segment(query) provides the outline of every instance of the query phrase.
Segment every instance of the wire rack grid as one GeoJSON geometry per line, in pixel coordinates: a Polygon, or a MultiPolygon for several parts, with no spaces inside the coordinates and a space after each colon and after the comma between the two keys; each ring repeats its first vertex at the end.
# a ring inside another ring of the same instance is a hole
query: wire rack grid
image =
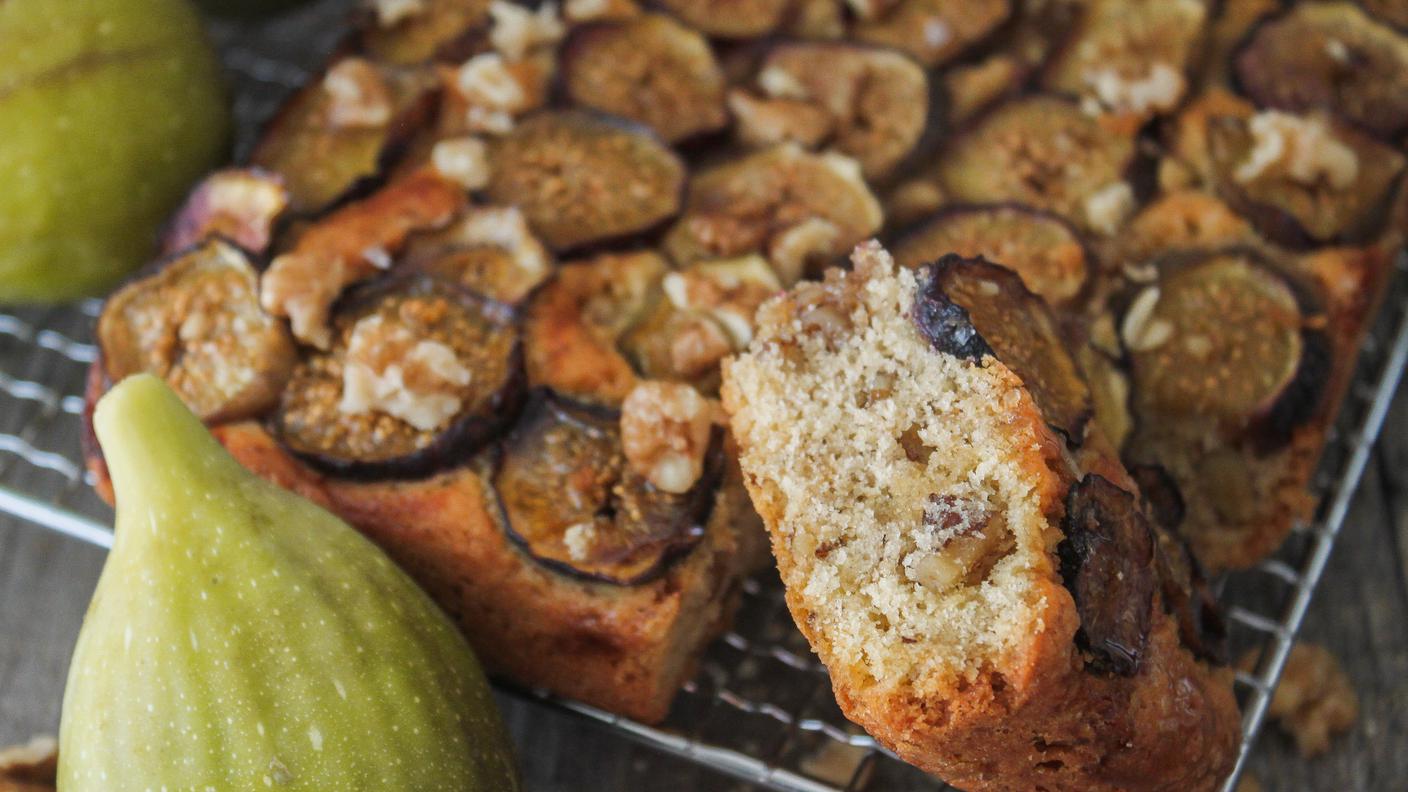
{"type": "MultiPolygon", "coordinates": [[[[630,739],[744,781],[784,792],[852,792],[868,788],[901,792],[946,789],[942,784],[897,760],[842,716],[831,695],[827,675],[789,619],[775,575],[747,581],[737,624],[707,651],[697,675],[679,694],[668,721],[655,728],[540,691],[505,689],[530,701],[572,712],[630,739]]],[[[1243,710],[1241,757],[1224,790],[1231,792],[1264,720],[1270,698],[1334,544],[1408,358],[1408,256],[1399,256],[1383,306],[1364,342],[1354,382],[1344,400],[1313,485],[1319,504],[1314,520],[1298,527],[1281,551],[1252,570],[1218,581],[1229,604],[1235,656],[1258,651],[1256,669],[1237,673],[1237,687],[1243,710]]],[[[94,545],[109,547],[111,512],[92,492],[81,461],[82,386],[96,350],[89,341],[100,303],[92,300],[63,308],[0,310],[0,512],[94,545]]],[[[288,92],[304,82],[339,38],[347,0],[320,0],[268,23],[217,23],[211,30],[229,71],[239,125],[235,143],[237,156],[249,151],[257,128],[288,92]]]]}

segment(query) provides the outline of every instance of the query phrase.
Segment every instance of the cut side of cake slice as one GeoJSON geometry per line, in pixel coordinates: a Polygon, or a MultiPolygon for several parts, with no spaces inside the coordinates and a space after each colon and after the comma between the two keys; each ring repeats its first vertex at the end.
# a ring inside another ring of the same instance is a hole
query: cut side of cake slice
{"type": "Polygon", "coordinates": [[[725,367],[723,392],[749,492],[768,528],[793,617],[827,667],[842,711],[903,758],[967,790],[1194,790],[1215,788],[1235,757],[1238,716],[1227,670],[1210,662],[1218,653],[1218,620],[1180,541],[1159,529],[1137,486],[1089,417],[1089,396],[1047,308],[1010,271],[989,262],[948,257],[916,270],[897,269],[888,254],[872,242],[856,249],[853,272],[831,271],[822,283],[806,283],[762,306],[754,344],[725,367]]]}

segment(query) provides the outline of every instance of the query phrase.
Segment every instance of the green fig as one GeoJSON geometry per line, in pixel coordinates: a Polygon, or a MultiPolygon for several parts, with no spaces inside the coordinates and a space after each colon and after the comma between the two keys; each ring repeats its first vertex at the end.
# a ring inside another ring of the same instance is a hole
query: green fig
{"type": "Polygon", "coordinates": [[[117,494],[116,538],[79,636],[63,702],[59,788],[65,792],[143,790],[398,790],[470,792],[516,790],[518,783],[505,731],[478,663],[464,639],[427,596],[375,546],[327,510],[246,472],[213,438],[161,379],[139,374],[122,381],[97,404],[94,421],[117,494]]]}

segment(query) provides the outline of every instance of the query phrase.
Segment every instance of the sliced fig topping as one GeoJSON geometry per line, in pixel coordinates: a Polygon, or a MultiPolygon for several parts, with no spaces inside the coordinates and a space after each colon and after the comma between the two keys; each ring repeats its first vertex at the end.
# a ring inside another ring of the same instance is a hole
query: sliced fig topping
{"type": "Polygon", "coordinates": [[[1358,125],[1387,140],[1395,140],[1408,130],[1408,37],[1371,17],[1355,2],[1328,2],[1295,4],[1283,14],[1259,24],[1234,56],[1233,70],[1242,90],[1259,105],[1299,112],[1327,109],[1344,119],[1358,125]]]}
{"type": "Polygon", "coordinates": [[[1145,117],[1174,108],[1184,95],[1188,83],[1183,73],[1203,35],[1208,9],[1203,2],[1170,2],[1166,0],[1097,0],[1086,5],[1070,41],[1058,52],[1043,81],[1049,90],[1087,97],[1112,113],[1145,117]]]}
{"type": "Polygon", "coordinates": [[[284,324],[259,308],[256,272],[247,254],[228,242],[213,238],[158,265],[154,273],[128,283],[106,300],[96,328],[105,374],[111,383],[143,371],[163,377],[201,419],[213,423],[254,416],[275,405],[294,364],[297,352],[284,324]]]}
{"type": "Polygon", "coordinates": [[[1176,532],[1186,516],[1186,507],[1177,483],[1170,473],[1163,466],[1149,464],[1131,465],[1127,470],[1138,486],[1151,515],[1155,521],[1156,525],[1168,531],[1176,532]]]}
{"type": "Polygon", "coordinates": [[[415,65],[441,58],[456,59],[465,54],[464,50],[476,44],[482,46],[486,40],[491,0],[425,0],[421,2],[405,2],[401,0],[373,0],[369,13],[361,20],[360,47],[379,62],[400,65],[415,65]]]}
{"type": "Polygon", "coordinates": [[[1080,293],[1092,267],[1087,249],[1071,225],[1057,216],[1017,205],[984,205],[946,209],[904,234],[894,247],[895,259],[902,266],[915,268],[953,252],[965,258],[981,257],[1015,271],[1030,289],[1053,305],[1060,305],[1080,293]]]}
{"type": "Polygon", "coordinates": [[[536,391],[515,429],[505,439],[492,481],[504,513],[504,522],[509,535],[536,559],[553,569],[586,578],[623,585],[640,584],[662,573],[674,559],[689,551],[701,540],[712,503],[719,468],[717,448],[709,452],[709,467],[690,490],[678,495],[658,489],[628,464],[622,447],[619,420],[613,411],[579,405],[545,391],[536,391]]]}
{"type": "Polygon", "coordinates": [[[627,19],[590,24],[575,29],[562,51],[562,72],[567,94],[577,104],[633,120],[653,128],[666,142],[675,142],[721,128],[728,121],[724,103],[724,76],[705,37],[662,14],[644,14],[627,19]]]}
{"type": "Polygon", "coordinates": [[[1269,414],[1304,418],[1306,409],[1277,406],[1284,399],[1316,406],[1324,383],[1300,383],[1308,330],[1296,293],[1288,279],[1258,255],[1245,249],[1195,254],[1185,260],[1163,263],[1164,274],[1158,283],[1142,287],[1128,303],[1121,320],[1121,338],[1128,353],[1134,381],[1136,410],[1143,416],[1209,419],[1237,432],[1254,427],[1269,414]]]}
{"type": "Polygon", "coordinates": [[[765,259],[753,254],[735,259],[698,262],[681,271],[667,273],[662,280],[660,293],[652,308],[620,338],[620,348],[644,378],[686,381],[708,394],[718,390],[720,360],[743,349],[753,340],[754,314],[762,303],[781,290],[781,284],[765,259]]]}
{"type": "Polygon", "coordinates": [[[428,275],[411,275],[373,284],[349,297],[334,319],[336,343],[329,352],[312,352],[298,364],[272,420],[273,431],[293,452],[325,471],[352,477],[387,478],[415,477],[461,462],[495,436],[513,419],[522,389],[522,351],[511,309],[428,275]]]}
{"type": "Polygon", "coordinates": [[[829,147],[857,160],[868,179],[884,178],[919,145],[939,108],[931,98],[931,88],[925,70],[908,56],[885,49],[837,42],[796,42],[773,45],[761,60],[751,88],[731,97],[741,138],[752,145],[794,141],[808,148],[829,147]]]}
{"type": "Polygon", "coordinates": [[[1156,584],[1155,556],[1156,538],[1135,497],[1097,474],[1088,474],[1068,492],[1064,528],[1065,538],[1057,547],[1064,583],[1074,598],[1081,625],[1076,637],[1078,645],[1089,654],[1088,665],[1096,671],[1131,677],[1138,672],[1148,641],[1152,616],[1152,600],[1156,584]]]}
{"type": "Polygon", "coordinates": [[[1013,7],[1011,0],[899,0],[892,3],[866,3],[867,10],[874,10],[854,25],[853,33],[858,40],[892,47],[907,52],[929,68],[950,61],[990,35],[1012,15],[1013,7]]]}
{"type": "Polygon", "coordinates": [[[375,65],[359,58],[345,58],[330,67],[322,79],[307,86],[286,103],[264,133],[251,156],[251,164],[281,176],[289,192],[291,209],[300,212],[317,212],[377,178],[387,164],[394,160],[420,127],[428,123],[433,78],[423,72],[402,72],[375,65]]]}
{"type": "Polygon", "coordinates": [[[191,193],[166,230],[161,245],[163,254],[172,254],[216,236],[223,237],[255,255],[263,254],[269,246],[275,222],[281,217],[289,202],[289,195],[280,176],[250,168],[218,171],[205,178],[191,193]]]}
{"type": "Polygon", "coordinates": [[[644,231],[672,217],[679,210],[686,172],[679,157],[644,128],[625,121],[580,111],[543,111],[526,118],[507,136],[494,142],[490,152],[494,170],[486,191],[494,202],[520,206],[534,231],[553,249],[561,250],[644,231]]]}
{"type": "Polygon", "coordinates": [[[440,228],[450,221],[466,203],[462,189],[429,170],[422,170],[394,182],[365,199],[342,207],[302,231],[291,249],[275,258],[261,280],[261,304],[274,315],[288,317],[295,337],[304,342],[326,350],[330,337],[327,321],[332,305],[346,287],[393,265],[392,257],[412,232],[440,228]]]}
{"type": "Polygon", "coordinates": [[[1397,149],[1320,115],[1299,116],[1279,111],[1265,111],[1247,119],[1226,116],[1210,119],[1207,132],[1210,158],[1219,191],[1244,212],[1268,238],[1294,247],[1306,239],[1318,241],[1352,241],[1370,238],[1380,230],[1394,186],[1404,170],[1405,158],[1397,149]]]}
{"type": "Polygon", "coordinates": [[[1165,610],[1176,618],[1181,641],[1199,658],[1212,663],[1223,664],[1227,663],[1229,630],[1221,609],[1207,582],[1204,572],[1187,542],[1173,530],[1156,530],[1155,565],[1165,610]]]}
{"type": "Polygon", "coordinates": [[[1086,425],[1092,414],[1091,394],[1064,342],[1053,315],[1044,301],[1026,288],[1015,272],[981,259],[967,259],[951,254],[921,269],[921,285],[914,312],[920,329],[939,350],[977,360],[984,354],[992,354],[1021,379],[1049,423],[1077,447],[1084,439],[1086,425]]]}
{"type": "Polygon", "coordinates": [[[634,369],[618,348],[618,339],[641,320],[660,297],[660,282],[670,267],[663,257],[651,251],[603,254],[561,266],[555,277],[536,293],[528,305],[524,331],[529,382],[534,386],[546,386],[576,400],[618,406],[638,381],[634,369]]]}
{"type": "Polygon", "coordinates": [[[711,36],[728,39],[752,38],[774,32],[786,18],[793,0],[656,0],[659,6],[669,11],[689,25],[711,36]]]}
{"type": "Polygon", "coordinates": [[[953,140],[938,164],[938,174],[951,199],[976,203],[1016,202],[1055,212],[1085,227],[1100,226],[1099,205],[1091,206],[1092,197],[1123,182],[1136,154],[1133,137],[1102,126],[1098,119],[1083,112],[1074,102],[1050,95],[1033,95],[1000,104],[981,118],[965,133],[953,140]]]}
{"type": "Polygon", "coordinates": [[[522,214],[516,207],[471,207],[444,229],[419,234],[408,239],[398,266],[405,269],[427,272],[500,302],[516,305],[526,298],[530,292],[550,276],[553,262],[551,255],[540,241],[532,235],[522,214]]]}
{"type": "Polygon", "coordinates": [[[863,180],[857,162],[835,153],[811,154],[792,144],[783,144],[737,158],[697,174],[692,178],[684,214],[665,235],[665,251],[680,266],[704,259],[731,258],[751,253],[766,255],[785,286],[795,282],[810,265],[824,263],[846,252],[880,228],[883,220],[880,205],[863,180]]]}

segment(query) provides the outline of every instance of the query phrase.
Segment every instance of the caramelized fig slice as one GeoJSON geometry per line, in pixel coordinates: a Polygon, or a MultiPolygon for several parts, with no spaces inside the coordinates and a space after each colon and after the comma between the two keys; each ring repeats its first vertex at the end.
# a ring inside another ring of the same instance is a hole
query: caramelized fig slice
{"type": "Polygon", "coordinates": [[[710,36],[727,39],[740,39],[757,37],[774,32],[786,18],[793,0],[656,0],[656,4],[670,12],[692,27],[710,36]]]}
{"type": "Polygon", "coordinates": [[[670,267],[663,257],[651,250],[622,253],[607,253],[560,266],[555,277],[534,295],[528,305],[524,329],[528,378],[532,387],[545,386],[576,400],[618,406],[638,381],[634,370],[618,348],[618,339],[642,318],[660,295],[660,281],[670,267]]]}
{"type": "Polygon", "coordinates": [[[576,104],[634,120],[652,128],[666,141],[672,143],[722,128],[728,121],[724,101],[724,76],[705,37],[662,14],[644,14],[630,18],[584,25],[575,29],[561,52],[562,75],[567,94],[576,104]]]}
{"type": "Polygon", "coordinates": [[[1073,447],[1082,444],[1087,424],[1092,415],[1092,395],[1064,342],[1054,316],[1044,301],[1025,287],[1017,273],[981,259],[968,259],[950,254],[921,269],[921,293],[915,309],[919,327],[937,348],[975,360],[990,352],[1021,379],[1051,426],[1062,433],[1073,447]]]}
{"type": "Polygon", "coordinates": [[[622,449],[618,415],[613,411],[579,405],[542,390],[535,392],[516,428],[506,437],[491,481],[503,510],[506,530],[530,555],[551,568],[585,578],[623,585],[639,584],[660,575],[672,561],[693,548],[701,540],[714,497],[720,458],[717,446],[708,455],[708,469],[692,489],[680,495],[658,490],[629,466],[622,449]]]}
{"type": "Polygon", "coordinates": [[[1232,249],[1209,253],[1198,253],[1160,263],[1164,273],[1158,283],[1142,287],[1129,301],[1120,321],[1120,333],[1133,372],[1135,409],[1143,418],[1210,419],[1235,433],[1254,428],[1273,415],[1277,425],[1287,424],[1287,418],[1303,420],[1318,406],[1324,383],[1303,381],[1324,374],[1304,369],[1309,330],[1295,288],[1274,266],[1250,250],[1232,249]]]}
{"type": "Polygon", "coordinates": [[[1073,34],[1051,63],[1043,82],[1049,90],[1086,97],[1113,113],[1147,117],[1176,107],[1187,89],[1185,70],[1203,35],[1209,7],[1203,2],[1158,0],[1097,0],[1087,3],[1073,34]]]}
{"type": "Polygon", "coordinates": [[[551,275],[553,259],[542,243],[531,233],[521,212],[515,207],[476,206],[468,209],[446,228],[412,236],[407,241],[398,266],[403,269],[427,272],[500,302],[517,305],[551,275]]]}
{"type": "Polygon", "coordinates": [[[867,7],[885,6],[870,17],[858,20],[853,27],[853,34],[858,40],[888,46],[907,52],[927,67],[932,67],[950,61],[992,34],[1012,15],[1014,4],[1009,0],[900,0],[894,3],[865,3],[867,7]]]}
{"type": "Polygon", "coordinates": [[[256,271],[246,253],[222,239],[211,239],[160,264],[153,273],[128,283],[108,298],[98,319],[97,336],[107,380],[114,383],[132,374],[147,372],[161,376],[202,420],[213,423],[254,416],[275,405],[297,357],[293,341],[283,323],[265,313],[259,306],[256,271]]]}
{"type": "Polygon", "coordinates": [[[489,0],[370,0],[368,12],[359,21],[359,46],[371,57],[383,63],[410,66],[441,58],[463,59],[466,50],[487,37],[489,0]]]}
{"type": "Polygon", "coordinates": [[[977,203],[1016,202],[1057,213],[1086,228],[1104,225],[1095,196],[1123,183],[1136,155],[1133,136],[1113,131],[1082,111],[1076,103],[1056,96],[1038,94],[1008,101],[992,109],[964,133],[951,141],[938,164],[938,174],[951,200],[977,203]]]}
{"type": "Polygon", "coordinates": [[[753,145],[794,141],[810,148],[829,147],[857,160],[868,180],[883,178],[917,149],[935,122],[940,106],[925,70],[911,58],[889,49],[836,42],[789,42],[773,45],[759,63],[752,92],[742,91],[731,95],[731,104],[738,123],[740,138],[753,145]]]}
{"type": "Polygon", "coordinates": [[[1057,547],[1064,584],[1074,598],[1081,625],[1076,637],[1078,645],[1090,654],[1088,667],[1101,672],[1133,677],[1138,672],[1151,630],[1152,602],[1156,584],[1155,554],[1156,538],[1135,497],[1097,474],[1087,474],[1067,495],[1064,539],[1057,547]]]}
{"type": "Polygon", "coordinates": [[[443,467],[461,463],[513,421],[523,387],[521,346],[511,309],[446,282],[422,275],[409,275],[370,285],[348,296],[335,318],[335,344],[329,352],[311,352],[297,366],[271,422],[274,433],[296,454],[327,473],[360,478],[401,478],[422,476],[443,467]]]}
{"type": "Polygon", "coordinates": [[[665,251],[680,267],[702,259],[732,258],[750,253],[765,253],[785,286],[794,283],[810,265],[829,262],[880,229],[883,219],[881,206],[866,184],[855,161],[837,153],[812,154],[793,144],[782,144],[728,161],[693,176],[684,215],[668,230],[664,242],[665,251]]]}
{"type": "Polygon", "coordinates": [[[1326,109],[1386,140],[1395,140],[1408,130],[1408,37],[1371,17],[1355,2],[1296,3],[1284,13],[1260,24],[1235,54],[1234,72],[1241,89],[1259,105],[1298,112],[1326,109]]]}
{"type": "Polygon", "coordinates": [[[1182,508],[1182,501],[1170,475],[1162,468],[1155,466],[1139,466],[1129,470],[1138,482],[1146,500],[1154,511],[1159,524],[1156,528],[1155,566],[1165,610],[1176,618],[1182,642],[1198,657],[1209,662],[1223,664],[1227,662],[1228,627],[1219,605],[1208,584],[1203,570],[1188,544],[1173,526],[1162,521],[1171,515],[1158,516],[1158,511],[1172,506],[1166,501],[1162,506],[1157,502],[1174,496],[1178,510],[1182,508]]]}
{"type": "Polygon", "coordinates": [[[1398,150],[1344,124],[1336,123],[1321,115],[1299,116],[1279,111],[1265,111],[1248,119],[1225,117],[1209,119],[1207,132],[1210,159],[1218,190],[1245,214],[1267,238],[1292,247],[1305,240],[1354,242],[1372,238],[1382,226],[1394,188],[1404,170],[1405,158],[1398,150]]]}
{"type": "Polygon", "coordinates": [[[1029,288],[1052,305],[1061,305],[1080,293],[1093,266],[1089,253],[1072,225],[1055,215],[1014,204],[999,204],[956,207],[943,210],[904,233],[894,247],[895,260],[902,266],[915,268],[953,252],[965,258],[980,257],[1014,270],[1029,288]]]}
{"type": "Polygon", "coordinates": [[[191,193],[164,232],[161,247],[164,255],[170,255],[216,236],[223,237],[255,255],[262,255],[269,246],[275,222],[281,217],[289,202],[289,195],[280,177],[254,168],[217,171],[204,179],[191,193]]]}
{"type": "Polygon", "coordinates": [[[430,121],[431,96],[434,80],[428,73],[393,70],[353,56],[336,61],[319,80],[315,81],[289,99],[263,133],[252,154],[251,164],[282,176],[288,190],[293,211],[314,214],[374,180],[413,138],[415,132],[430,121]]]}
{"type": "Polygon", "coordinates": [[[627,121],[575,110],[537,112],[523,121],[510,134],[495,141],[491,147],[492,176],[485,192],[495,202],[519,206],[537,235],[556,251],[645,231],[675,215],[680,206],[686,174],[682,159],[644,128],[627,121]]]}
{"type": "Polygon", "coordinates": [[[720,362],[725,356],[742,350],[753,340],[754,316],[759,306],[782,288],[780,282],[765,259],[755,254],[734,259],[703,261],[664,276],[660,295],[650,310],[620,338],[620,348],[641,375],[648,379],[686,381],[708,395],[718,391],[720,362]]]}

